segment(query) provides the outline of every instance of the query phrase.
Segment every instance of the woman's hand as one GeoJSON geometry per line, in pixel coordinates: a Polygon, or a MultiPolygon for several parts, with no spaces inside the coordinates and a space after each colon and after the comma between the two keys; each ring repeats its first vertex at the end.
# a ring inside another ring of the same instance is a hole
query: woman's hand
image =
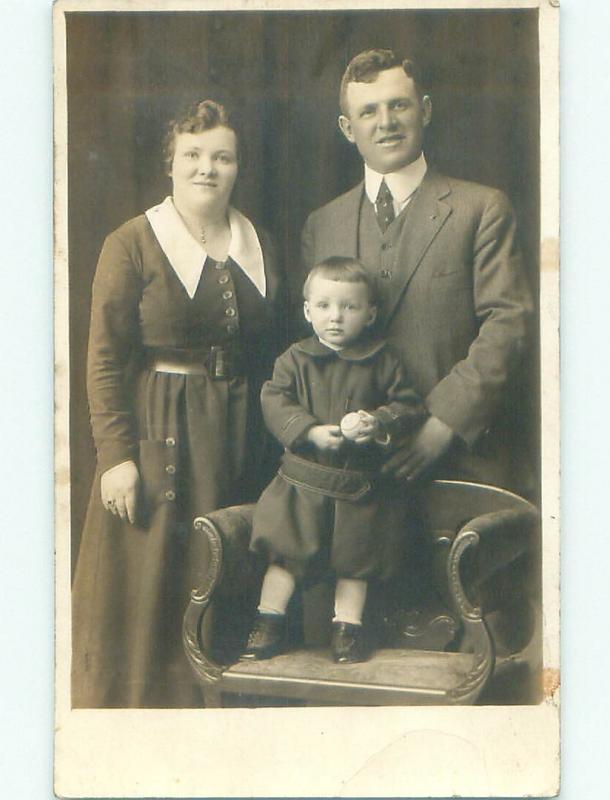
{"type": "Polygon", "coordinates": [[[124,521],[134,524],[136,517],[137,497],[140,479],[136,464],[132,461],[126,461],[104,472],[101,477],[101,496],[104,507],[112,513],[118,516],[124,521]]]}
{"type": "Polygon", "coordinates": [[[307,431],[307,440],[312,443],[318,450],[327,450],[338,451],[343,444],[344,439],[341,433],[341,428],[337,425],[320,425],[314,426],[307,431]]]}

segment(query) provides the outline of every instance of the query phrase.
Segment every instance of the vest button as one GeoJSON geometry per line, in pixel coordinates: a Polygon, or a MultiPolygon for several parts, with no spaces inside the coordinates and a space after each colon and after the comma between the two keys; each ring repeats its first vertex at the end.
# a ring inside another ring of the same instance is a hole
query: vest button
{"type": "Polygon", "coordinates": [[[229,280],[229,276],[226,274],[222,274],[224,275],[219,276],[218,281],[219,284],[227,284],[229,280]]]}

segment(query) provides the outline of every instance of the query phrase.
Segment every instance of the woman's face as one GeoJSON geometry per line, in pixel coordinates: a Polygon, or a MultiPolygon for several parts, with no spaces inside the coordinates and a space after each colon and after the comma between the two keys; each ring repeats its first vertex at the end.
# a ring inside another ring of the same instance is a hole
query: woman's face
{"type": "Polygon", "coordinates": [[[175,139],[175,150],[170,173],[173,184],[173,196],[185,206],[197,211],[209,206],[220,208],[227,206],[238,173],[236,136],[233,130],[220,126],[197,133],[178,133],[175,139]]]}

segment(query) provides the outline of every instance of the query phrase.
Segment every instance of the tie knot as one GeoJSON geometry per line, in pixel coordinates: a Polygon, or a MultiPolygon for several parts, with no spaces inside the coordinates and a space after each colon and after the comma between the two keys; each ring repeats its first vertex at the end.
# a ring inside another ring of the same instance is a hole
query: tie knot
{"type": "Polygon", "coordinates": [[[385,232],[391,222],[393,221],[395,216],[394,211],[392,195],[385,181],[383,179],[378,192],[376,203],[376,214],[379,226],[382,232],[385,232]]]}

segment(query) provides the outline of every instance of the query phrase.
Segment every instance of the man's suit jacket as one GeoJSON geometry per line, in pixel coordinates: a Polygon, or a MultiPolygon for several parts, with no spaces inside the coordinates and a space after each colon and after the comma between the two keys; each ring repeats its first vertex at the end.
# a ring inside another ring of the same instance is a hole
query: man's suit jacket
{"type": "MultiPolygon", "coordinates": [[[[516,239],[514,213],[506,196],[500,191],[469,182],[451,179],[429,169],[409,206],[391,277],[378,279],[381,286],[380,330],[400,355],[412,383],[425,399],[429,411],[452,428],[457,435],[456,444],[435,473],[440,476],[479,480],[531,493],[531,486],[522,486],[524,474],[523,453],[515,454],[515,444],[520,438],[514,429],[524,421],[515,413],[514,392],[526,355],[533,304],[516,239]]],[[[307,268],[332,255],[358,256],[360,207],[365,200],[363,183],[309,215],[302,236],[302,258],[307,268]]]]}

